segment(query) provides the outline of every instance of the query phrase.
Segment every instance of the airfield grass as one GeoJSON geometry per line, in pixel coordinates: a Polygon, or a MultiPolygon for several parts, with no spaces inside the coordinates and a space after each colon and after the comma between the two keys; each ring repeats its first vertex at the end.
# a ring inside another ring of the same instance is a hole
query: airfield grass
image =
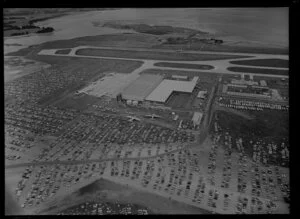
{"type": "Polygon", "coordinates": [[[155,62],[154,66],[164,67],[181,68],[191,69],[208,70],[212,69],[215,67],[208,65],[203,65],[193,64],[177,63],[160,62],[156,63],[155,62]]]}
{"type": "Polygon", "coordinates": [[[251,73],[267,74],[278,75],[288,75],[289,73],[289,71],[287,70],[271,69],[252,68],[246,67],[228,67],[227,69],[230,71],[234,72],[251,73]]]}
{"type": "Polygon", "coordinates": [[[57,54],[69,54],[71,50],[72,49],[60,49],[62,50],[58,50],[54,53],[57,54]]]}
{"type": "Polygon", "coordinates": [[[114,71],[120,73],[130,73],[143,64],[143,62],[141,61],[116,60],[108,59],[96,59],[77,57],[63,57],[59,56],[59,57],[48,55],[38,56],[40,55],[32,55],[28,57],[34,60],[43,62],[63,68],[65,70],[91,70],[106,71],[114,71]]]}
{"type": "Polygon", "coordinates": [[[243,65],[258,66],[267,67],[271,67],[288,68],[289,66],[289,60],[279,59],[254,59],[252,60],[244,60],[234,61],[230,61],[231,64],[243,65]]]}
{"type": "Polygon", "coordinates": [[[289,52],[288,48],[278,48],[257,46],[235,45],[228,45],[224,44],[218,45],[208,44],[200,42],[192,42],[189,44],[166,44],[156,45],[152,47],[154,48],[161,49],[165,49],[176,50],[180,49],[188,51],[190,50],[203,51],[223,52],[242,53],[253,53],[272,54],[283,54],[288,56],[289,52]]]}
{"type": "Polygon", "coordinates": [[[108,49],[100,49],[90,48],[88,49],[80,49],[76,51],[76,55],[96,56],[105,57],[130,58],[128,59],[142,59],[157,60],[178,61],[182,60],[183,61],[195,61],[218,60],[236,58],[242,58],[246,56],[214,54],[196,54],[180,53],[176,53],[153,51],[137,51],[108,49]]]}

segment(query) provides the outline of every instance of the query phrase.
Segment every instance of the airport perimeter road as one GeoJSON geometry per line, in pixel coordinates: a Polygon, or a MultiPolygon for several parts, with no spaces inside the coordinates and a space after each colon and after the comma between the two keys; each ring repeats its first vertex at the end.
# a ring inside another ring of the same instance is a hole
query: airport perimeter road
{"type": "MultiPolygon", "coordinates": [[[[252,56],[245,58],[238,58],[222,60],[200,61],[165,61],[171,63],[193,64],[206,65],[210,65],[215,68],[208,70],[202,70],[186,68],[182,68],[162,67],[155,66],[156,63],[164,61],[162,60],[139,59],[112,57],[98,56],[78,55],[76,54],[77,50],[82,49],[87,49],[91,48],[98,49],[123,50],[138,51],[146,51],[159,52],[159,50],[155,50],[132,48],[103,47],[83,46],[79,46],[74,48],[70,48],[71,52],[68,54],[56,54],[56,51],[61,49],[48,49],[42,50],[37,54],[40,55],[65,56],[70,57],[94,58],[103,59],[128,60],[129,61],[143,61],[144,63],[141,67],[135,70],[135,77],[137,72],[142,72],[143,70],[150,69],[174,70],[212,73],[225,74],[232,74],[239,75],[245,73],[239,72],[233,72],[227,69],[229,67],[240,67],[242,66],[240,65],[231,64],[230,61],[248,60],[257,59],[272,59],[277,58],[284,59],[288,60],[288,55],[257,54],[247,53],[231,53],[211,52],[185,51],[182,53],[209,54],[214,54],[233,55],[237,55],[252,56]]],[[[246,73],[250,75],[260,76],[273,77],[288,78],[288,75],[279,75],[259,73],[246,73]]],[[[257,68],[258,69],[269,69],[288,70],[288,68],[274,68],[259,66],[251,66],[243,65],[242,67],[257,68]]],[[[170,52],[174,53],[174,51],[168,50],[164,50],[164,52],[170,52]]]]}

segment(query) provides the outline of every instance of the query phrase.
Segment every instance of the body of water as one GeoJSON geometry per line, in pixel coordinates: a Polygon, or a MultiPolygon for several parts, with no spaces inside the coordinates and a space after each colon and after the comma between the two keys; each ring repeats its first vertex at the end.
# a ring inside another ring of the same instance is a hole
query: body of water
{"type": "Polygon", "coordinates": [[[55,28],[55,32],[45,34],[26,36],[10,37],[4,39],[4,53],[20,50],[19,49],[49,41],[97,35],[130,32],[127,30],[118,30],[110,28],[97,27],[92,24],[95,22],[103,23],[114,21],[119,21],[129,23],[141,23],[157,25],[167,25],[191,28],[209,32],[228,40],[244,42],[249,41],[264,45],[280,47],[288,47],[288,8],[224,8],[210,9],[206,8],[170,9],[165,8],[161,9],[125,9],[85,12],[71,14],[67,16],[51,19],[38,23],[38,25],[45,26],[50,26],[55,28]],[[21,46],[12,44],[21,44],[21,46]]]}

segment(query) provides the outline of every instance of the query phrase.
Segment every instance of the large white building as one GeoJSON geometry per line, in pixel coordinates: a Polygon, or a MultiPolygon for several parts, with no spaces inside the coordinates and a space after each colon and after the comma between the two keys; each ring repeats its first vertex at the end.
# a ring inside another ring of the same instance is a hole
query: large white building
{"type": "Polygon", "coordinates": [[[186,81],[170,80],[166,79],[161,82],[146,98],[145,100],[150,101],[162,103],[165,103],[169,97],[174,91],[181,92],[192,93],[197,83],[199,77],[195,77],[190,81],[186,81]]]}
{"type": "Polygon", "coordinates": [[[122,98],[127,100],[134,101],[142,101],[159,85],[163,79],[164,78],[160,75],[150,74],[141,74],[136,80],[129,84],[122,92],[122,98]]]}

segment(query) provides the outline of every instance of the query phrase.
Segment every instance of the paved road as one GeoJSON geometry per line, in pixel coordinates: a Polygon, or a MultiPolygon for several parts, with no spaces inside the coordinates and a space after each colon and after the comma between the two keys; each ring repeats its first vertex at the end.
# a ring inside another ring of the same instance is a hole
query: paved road
{"type": "MultiPolygon", "coordinates": [[[[163,60],[134,59],[130,58],[124,58],[110,57],[98,56],[76,55],[77,50],[82,49],[96,48],[101,49],[121,50],[140,51],[159,51],[159,50],[135,48],[127,48],[105,47],[83,46],[79,46],[74,48],[70,48],[71,52],[68,54],[54,54],[58,49],[53,49],[41,50],[37,55],[51,55],[58,56],[81,57],[88,58],[111,59],[119,60],[138,61],[143,61],[144,63],[140,68],[136,69],[133,75],[136,75],[136,73],[150,68],[166,70],[176,70],[196,72],[218,73],[221,74],[234,74],[239,75],[244,73],[237,72],[233,72],[226,69],[229,67],[241,67],[241,65],[235,65],[228,62],[231,61],[236,60],[240,60],[263,59],[268,59],[273,58],[288,59],[288,55],[281,55],[263,54],[241,53],[229,53],[209,52],[189,51],[183,53],[190,54],[188,53],[199,54],[214,54],[239,55],[252,56],[247,58],[239,58],[222,60],[200,61],[166,61],[172,63],[194,64],[205,65],[210,65],[215,68],[208,70],[198,70],[194,69],[180,68],[162,67],[154,66],[155,63],[162,62],[163,60]]],[[[277,75],[257,73],[246,73],[250,75],[273,77],[288,78],[288,75],[277,75]]],[[[263,69],[280,69],[289,70],[286,68],[277,68],[263,67],[251,66],[243,65],[243,67],[247,67],[263,69]]],[[[168,50],[161,50],[161,51],[174,53],[174,51],[168,50]]]]}
{"type": "MultiPolygon", "coordinates": [[[[31,166],[52,165],[60,164],[69,165],[73,165],[90,163],[99,162],[110,161],[114,161],[133,160],[139,160],[150,159],[162,156],[184,150],[185,147],[178,149],[167,152],[162,154],[144,157],[123,158],[114,158],[96,159],[84,160],[64,161],[50,161],[34,162],[20,163],[16,164],[6,165],[5,168],[6,169],[16,168],[26,166],[31,166]]],[[[198,143],[191,143],[189,146],[196,144],[198,143]]]]}

